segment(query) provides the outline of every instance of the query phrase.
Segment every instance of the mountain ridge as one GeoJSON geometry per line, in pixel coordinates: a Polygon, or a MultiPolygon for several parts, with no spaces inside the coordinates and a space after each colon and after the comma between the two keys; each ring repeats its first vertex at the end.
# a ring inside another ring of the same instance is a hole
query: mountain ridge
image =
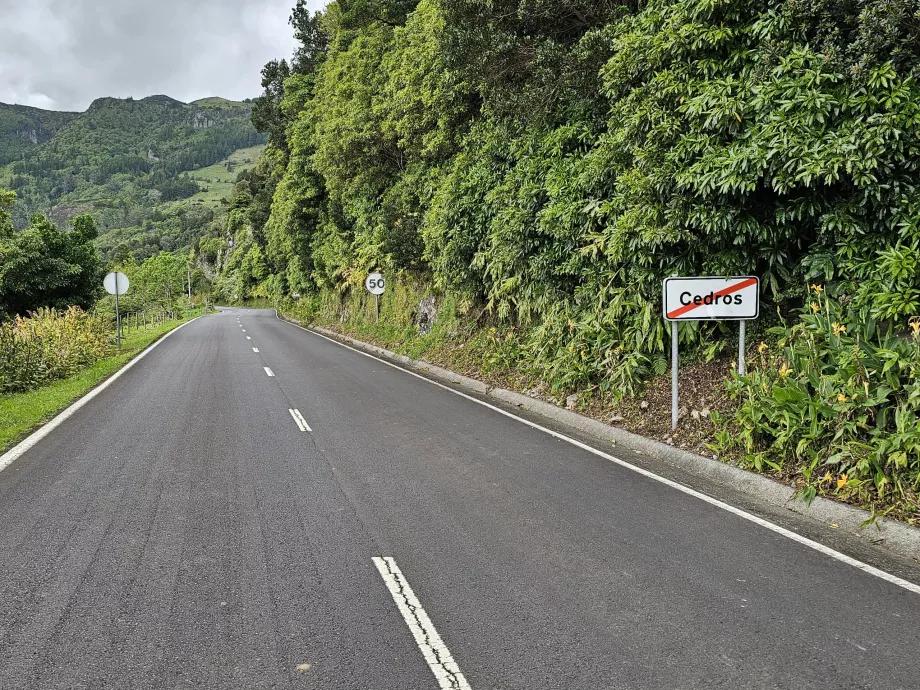
{"type": "MultiPolygon", "coordinates": [[[[111,231],[129,229],[128,235],[137,240],[128,249],[139,252],[139,258],[162,249],[170,250],[185,246],[191,237],[186,220],[180,233],[175,222],[163,225],[169,219],[175,220],[175,203],[192,198],[209,188],[207,181],[192,179],[188,173],[225,161],[236,151],[264,144],[266,138],[255,130],[250,120],[251,103],[211,97],[187,104],[161,93],[139,99],[104,97],[96,98],[84,112],[49,111],[27,106],[0,104],[0,185],[18,193],[12,216],[17,227],[25,227],[35,211],[49,215],[55,223],[67,225],[77,213],[93,213],[100,228],[100,246],[106,246],[105,235],[111,231]],[[168,242],[160,242],[160,237],[172,237],[168,242]]],[[[194,225],[210,222],[223,211],[212,193],[205,204],[212,212],[206,213],[199,200],[194,225]]]]}

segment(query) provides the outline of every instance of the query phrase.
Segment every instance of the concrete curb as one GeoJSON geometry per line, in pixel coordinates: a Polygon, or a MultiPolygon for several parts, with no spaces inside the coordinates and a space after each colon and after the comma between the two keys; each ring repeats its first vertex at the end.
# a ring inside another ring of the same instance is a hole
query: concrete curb
{"type": "Polygon", "coordinates": [[[656,441],[584,416],[570,410],[506,389],[492,387],[480,381],[425,362],[416,360],[318,326],[308,326],[311,330],[444,382],[456,385],[475,393],[493,398],[544,417],[593,437],[641,455],[651,456],[685,472],[754,497],[769,504],[801,514],[873,543],[901,556],[916,560],[920,559],[920,530],[904,523],[883,518],[870,525],[862,526],[872,517],[867,511],[819,496],[808,506],[795,496],[794,489],[768,477],[656,441]]]}

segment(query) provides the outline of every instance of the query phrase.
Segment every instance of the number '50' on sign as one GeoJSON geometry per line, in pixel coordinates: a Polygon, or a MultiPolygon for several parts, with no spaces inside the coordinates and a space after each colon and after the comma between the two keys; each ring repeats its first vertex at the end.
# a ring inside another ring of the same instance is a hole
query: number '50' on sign
{"type": "Polygon", "coordinates": [[[376,272],[369,274],[365,281],[365,286],[369,293],[373,295],[380,295],[384,293],[385,289],[385,280],[382,274],[376,272]]]}

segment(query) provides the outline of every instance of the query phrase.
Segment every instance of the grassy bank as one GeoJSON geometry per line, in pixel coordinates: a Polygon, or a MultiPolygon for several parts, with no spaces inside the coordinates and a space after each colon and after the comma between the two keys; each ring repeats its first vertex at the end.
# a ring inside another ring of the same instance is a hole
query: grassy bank
{"type": "Polygon", "coordinates": [[[34,390],[22,393],[0,395],[0,452],[3,452],[118,370],[145,348],[182,323],[198,315],[201,312],[189,312],[185,318],[167,322],[150,329],[130,332],[124,337],[122,350],[98,361],[74,375],[34,390]]]}

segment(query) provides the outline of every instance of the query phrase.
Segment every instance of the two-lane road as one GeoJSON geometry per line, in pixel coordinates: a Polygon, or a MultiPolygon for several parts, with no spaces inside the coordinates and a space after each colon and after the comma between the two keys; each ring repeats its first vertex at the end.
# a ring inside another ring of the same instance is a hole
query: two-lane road
{"type": "Polygon", "coordinates": [[[920,684],[920,595],[872,575],[405,372],[276,319],[272,311],[229,310],[194,321],[170,337],[0,474],[0,688],[314,688],[351,690],[693,688],[917,688],[920,684]]]}

